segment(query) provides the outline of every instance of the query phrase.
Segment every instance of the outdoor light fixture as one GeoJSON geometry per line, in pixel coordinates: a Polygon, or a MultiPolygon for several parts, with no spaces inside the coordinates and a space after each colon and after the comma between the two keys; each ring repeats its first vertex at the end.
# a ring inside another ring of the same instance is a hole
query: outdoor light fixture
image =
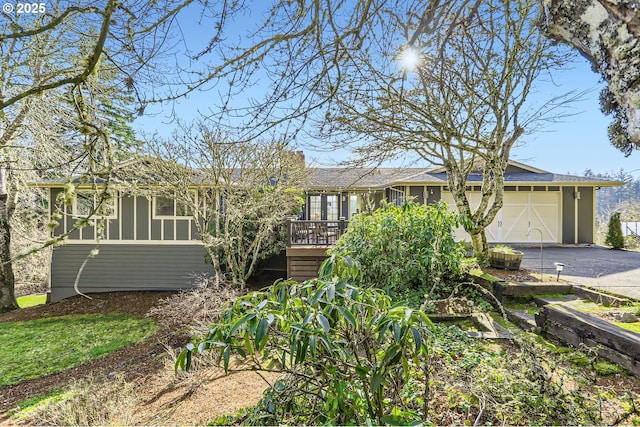
{"type": "Polygon", "coordinates": [[[559,281],[559,277],[561,272],[563,271],[564,265],[563,263],[557,263],[557,262],[553,264],[556,266],[557,276],[557,281],[559,281]]]}

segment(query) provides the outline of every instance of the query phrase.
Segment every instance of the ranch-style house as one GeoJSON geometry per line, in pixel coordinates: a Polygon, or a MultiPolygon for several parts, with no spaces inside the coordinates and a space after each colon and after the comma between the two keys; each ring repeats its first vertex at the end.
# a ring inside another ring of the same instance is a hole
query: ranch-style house
{"type": "MultiPolygon", "coordinates": [[[[103,218],[92,225],[71,232],[64,245],[53,248],[49,274],[50,300],[55,301],[75,295],[74,285],[82,293],[125,291],[184,289],[192,286],[194,275],[214,272],[207,259],[191,213],[173,199],[158,195],[135,195],[112,188],[109,204],[102,209],[103,218]],[[88,256],[96,247],[100,251],[93,257],[88,256]]],[[[310,168],[306,192],[306,201],[301,217],[292,220],[289,228],[288,275],[301,279],[308,277],[309,272],[298,275],[296,265],[309,265],[308,259],[321,259],[325,251],[348,227],[348,220],[356,214],[372,210],[383,200],[399,204],[409,200],[428,204],[443,200],[455,209],[453,198],[448,189],[446,175],[442,169],[406,168],[349,169],[337,168],[310,168]]],[[[487,239],[493,243],[581,244],[594,242],[596,193],[600,187],[620,185],[624,183],[549,172],[510,160],[505,176],[504,205],[487,231],[487,239]]],[[[62,216],[52,235],[62,235],[73,229],[75,222],[91,211],[96,202],[95,184],[76,183],[74,202],[62,206],[62,216]]],[[[57,198],[63,192],[66,181],[53,180],[33,184],[47,190],[50,208],[49,215],[53,217],[57,198]]],[[[467,190],[472,203],[479,199],[481,178],[479,173],[471,176],[467,190]]],[[[461,229],[455,231],[458,238],[468,240],[468,235],[461,229]]]]}

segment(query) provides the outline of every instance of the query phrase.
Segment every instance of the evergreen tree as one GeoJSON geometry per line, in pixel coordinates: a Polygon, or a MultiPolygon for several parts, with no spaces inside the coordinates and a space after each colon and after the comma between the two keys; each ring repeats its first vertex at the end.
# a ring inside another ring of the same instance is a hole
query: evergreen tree
{"type": "Polygon", "coordinates": [[[620,217],[620,213],[615,211],[612,215],[609,221],[607,234],[606,238],[605,243],[613,249],[620,249],[624,248],[624,237],[622,231],[620,217]]]}

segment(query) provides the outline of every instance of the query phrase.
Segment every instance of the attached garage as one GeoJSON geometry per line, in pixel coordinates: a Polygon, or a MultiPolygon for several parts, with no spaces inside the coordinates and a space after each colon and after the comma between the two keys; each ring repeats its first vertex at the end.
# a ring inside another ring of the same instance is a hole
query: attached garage
{"type": "MultiPolygon", "coordinates": [[[[540,242],[541,236],[544,243],[561,243],[561,220],[560,207],[561,193],[558,187],[551,187],[541,186],[533,193],[530,186],[525,186],[520,192],[517,186],[505,188],[503,199],[503,206],[494,220],[486,230],[487,238],[489,242],[518,243],[540,242]]],[[[478,206],[481,195],[477,192],[469,192],[468,196],[474,209],[478,206]]],[[[452,194],[446,191],[442,196],[442,200],[448,203],[451,208],[455,211],[455,203],[452,194]]],[[[461,228],[455,231],[459,238],[470,240],[469,235],[461,228]]]]}

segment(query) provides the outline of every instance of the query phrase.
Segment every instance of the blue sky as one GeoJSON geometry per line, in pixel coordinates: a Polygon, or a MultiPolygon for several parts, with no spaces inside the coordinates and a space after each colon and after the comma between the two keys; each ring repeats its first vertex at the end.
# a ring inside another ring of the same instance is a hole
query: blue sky
{"type": "MultiPolygon", "coordinates": [[[[547,123],[541,131],[521,137],[519,146],[513,149],[511,158],[538,168],[552,172],[582,175],[587,168],[597,173],[617,171],[622,169],[640,179],[640,152],[636,152],[627,158],[609,143],[607,130],[611,119],[601,112],[598,99],[600,90],[603,86],[599,75],[593,72],[587,60],[577,55],[572,64],[565,70],[553,74],[553,84],[545,84],[536,96],[541,102],[554,96],[571,91],[578,92],[589,91],[581,102],[575,103],[572,108],[576,114],[566,118],[561,123],[547,123]]],[[[157,132],[161,135],[169,136],[172,126],[169,116],[173,110],[186,122],[198,117],[199,112],[206,113],[212,104],[218,101],[217,88],[208,91],[193,94],[174,105],[156,106],[148,109],[153,115],[140,118],[133,124],[136,129],[150,133],[157,132]]],[[[308,161],[326,166],[344,160],[348,157],[348,153],[334,151],[330,153],[314,151],[302,141],[298,141],[299,149],[305,151],[308,161]]],[[[206,25],[199,25],[192,22],[185,29],[185,36],[203,44],[202,36],[208,33],[205,29],[206,25]]],[[[261,87],[253,87],[247,97],[261,92],[261,87]]],[[[399,161],[387,164],[391,166],[401,165],[399,161]]]]}
{"type": "Polygon", "coordinates": [[[585,96],[585,100],[575,104],[577,114],[568,118],[564,122],[549,124],[545,130],[522,138],[526,145],[514,149],[511,158],[542,169],[560,173],[573,173],[581,175],[586,168],[598,172],[608,172],[623,169],[627,172],[636,171],[631,174],[640,178],[640,151],[637,151],[627,158],[609,143],[607,131],[611,119],[600,111],[599,94],[603,85],[599,75],[593,72],[587,60],[579,55],[573,63],[573,68],[558,73],[553,77],[560,86],[558,92],[574,91],[579,92],[587,90],[591,91],[585,96]]]}

